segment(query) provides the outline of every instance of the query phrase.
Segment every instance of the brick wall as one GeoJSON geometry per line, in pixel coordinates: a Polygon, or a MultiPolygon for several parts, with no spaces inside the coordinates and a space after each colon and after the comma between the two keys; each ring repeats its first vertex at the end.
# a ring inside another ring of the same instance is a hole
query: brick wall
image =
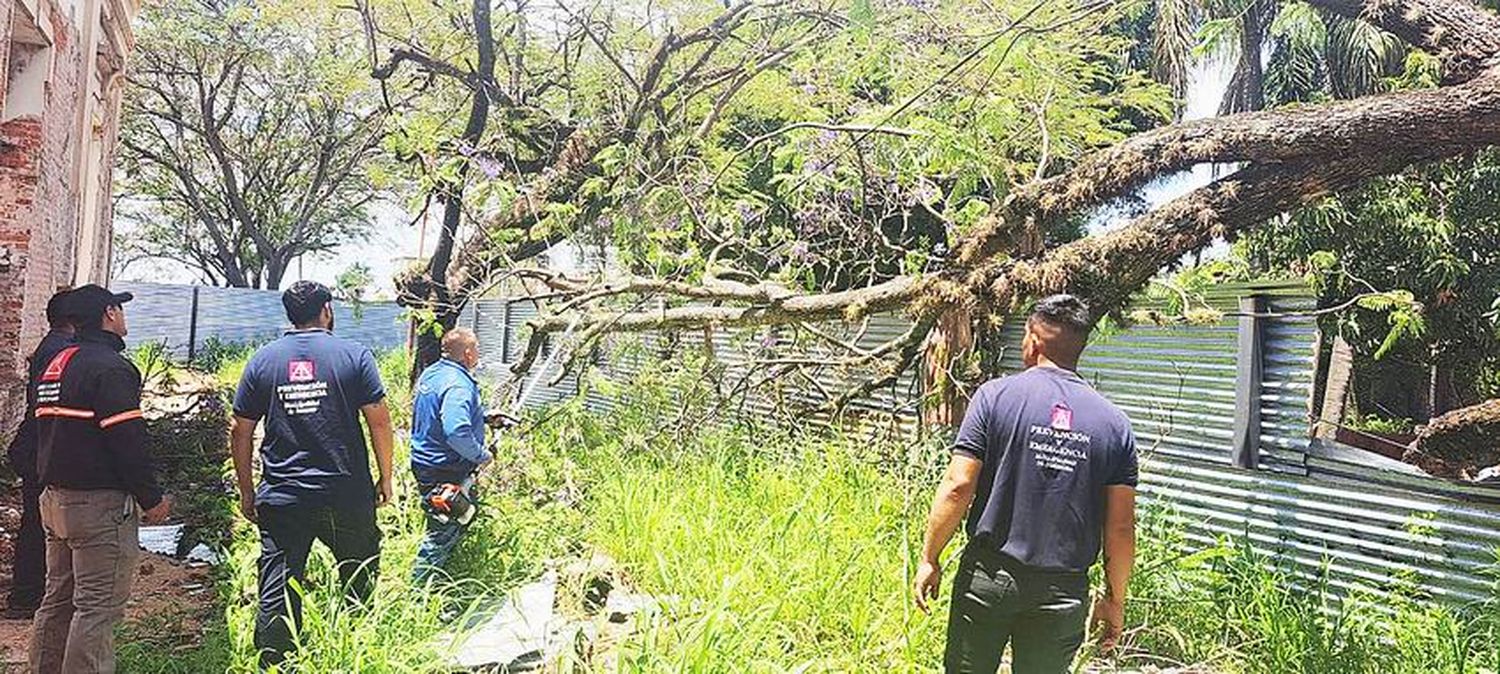
{"type": "MultiPolygon", "coordinates": [[[[11,267],[0,270],[0,441],[8,440],[21,409],[25,359],[45,332],[44,306],[57,287],[74,282],[76,253],[81,245],[102,253],[95,257],[94,269],[78,270],[80,278],[104,280],[108,262],[110,171],[108,165],[80,171],[81,162],[113,161],[113,150],[79,155],[87,146],[77,131],[89,95],[88,78],[98,43],[83,46],[83,29],[73,21],[84,21],[94,3],[78,0],[71,13],[63,10],[57,0],[37,0],[37,23],[45,22],[52,44],[42,49],[17,42],[12,30],[16,23],[33,19],[15,0],[0,0],[0,76],[0,143],[0,245],[11,250],[11,267]],[[77,242],[84,190],[80,183],[83,175],[93,175],[104,190],[96,202],[103,218],[93,241],[77,242]],[[50,59],[44,84],[11,85],[12,67],[34,58],[50,59]],[[4,106],[8,96],[41,102],[14,114],[4,106]]],[[[114,144],[117,111],[107,104],[100,115],[106,122],[99,131],[102,141],[114,144]]],[[[86,135],[96,134],[92,118],[82,125],[86,135]]],[[[104,39],[100,30],[94,30],[95,39],[104,39]]]]}
{"type": "Polygon", "coordinates": [[[0,0],[0,105],[5,99],[6,86],[9,78],[7,77],[9,60],[8,35],[12,21],[12,17],[14,10],[15,0],[0,0]]]}

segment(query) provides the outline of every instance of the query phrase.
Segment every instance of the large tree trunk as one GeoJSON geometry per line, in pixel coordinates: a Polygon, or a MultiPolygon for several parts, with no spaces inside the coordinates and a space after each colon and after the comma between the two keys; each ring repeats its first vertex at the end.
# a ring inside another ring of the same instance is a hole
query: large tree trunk
{"type": "MultiPolygon", "coordinates": [[[[1374,0],[1313,0],[1314,4],[1346,16],[1367,19],[1442,58],[1446,86],[1317,105],[1304,105],[1177,124],[1133,137],[1089,156],[1064,174],[1017,188],[990,219],[960,239],[952,266],[936,275],[898,278],[860,290],[809,295],[713,281],[697,287],[642,278],[585,289],[552,279],[553,291],[572,296],[563,313],[536,318],[528,354],[538,353],[548,334],[580,326],[579,349],[604,332],[702,329],[706,326],[751,326],[858,317],[874,312],[905,309],[917,325],[931,326],[946,310],[968,309],[979,321],[1012,314],[1031,298],[1062,291],[1083,295],[1099,312],[1114,309],[1159,272],[1217,241],[1236,238],[1278,214],[1419,163],[1463,156],[1500,141],[1500,16],[1459,0],[1411,0],[1398,6],[1374,0]],[[1238,165],[1240,170],[1145,214],[1125,228],[1037,253],[1019,245],[1053,220],[1074,217],[1160,177],[1205,163],[1238,165]],[[624,294],[670,296],[715,302],[714,306],[682,306],[621,315],[589,303],[624,294]]],[[[904,336],[876,351],[901,365],[925,335],[904,336]]],[[[484,273],[488,265],[467,265],[484,273]]]]}
{"type": "MultiPolygon", "coordinates": [[[[414,384],[422,371],[441,358],[441,333],[453,328],[467,298],[455,299],[448,288],[448,272],[464,210],[463,201],[465,183],[470,172],[470,164],[465,161],[452,183],[441,186],[438,197],[443,204],[442,226],[434,252],[426,267],[426,277],[420,285],[420,306],[431,311],[435,326],[418,324],[413,364],[409,374],[410,381],[414,384]]],[[[489,0],[474,0],[471,11],[476,35],[478,62],[471,81],[472,96],[469,113],[460,141],[469,152],[477,152],[488,124],[490,113],[489,85],[493,83],[496,53],[491,16],[491,9],[489,0]]]]}
{"type": "Polygon", "coordinates": [[[1416,431],[1418,438],[1415,448],[1407,452],[1406,460],[1437,476],[1455,479],[1474,479],[1483,470],[1500,464],[1500,399],[1494,399],[1477,405],[1452,411],[1436,418],[1416,431]]]}

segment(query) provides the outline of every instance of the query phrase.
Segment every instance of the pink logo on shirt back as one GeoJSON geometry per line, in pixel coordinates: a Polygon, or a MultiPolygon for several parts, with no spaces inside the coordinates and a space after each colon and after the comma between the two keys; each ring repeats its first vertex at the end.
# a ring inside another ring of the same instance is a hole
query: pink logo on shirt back
{"type": "Polygon", "coordinates": [[[289,380],[294,383],[308,382],[316,380],[315,365],[314,361],[304,360],[289,361],[289,380]]]}
{"type": "Polygon", "coordinates": [[[1057,404],[1052,407],[1050,425],[1054,430],[1071,431],[1073,418],[1073,413],[1071,409],[1062,404],[1057,404]]]}

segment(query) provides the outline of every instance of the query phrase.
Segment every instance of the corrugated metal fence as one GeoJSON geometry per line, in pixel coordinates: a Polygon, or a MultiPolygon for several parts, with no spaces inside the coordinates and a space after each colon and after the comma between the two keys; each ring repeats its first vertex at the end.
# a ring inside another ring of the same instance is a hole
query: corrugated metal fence
{"type": "MultiPolygon", "coordinates": [[[[731,398],[726,408],[771,419],[788,413],[788,409],[814,407],[829,400],[828,393],[847,390],[859,379],[854,372],[838,366],[838,359],[850,355],[827,342],[829,337],[862,349],[871,349],[903,334],[911,325],[900,317],[881,314],[854,326],[837,323],[816,325],[821,337],[805,330],[785,327],[744,331],[716,330],[687,332],[676,335],[669,349],[661,334],[623,335],[606,342],[592,360],[593,368],[618,383],[630,382],[644,362],[657,356],[687,350],[712,354],[718,369],[715,381],[721,393],[731,398]],[[808,376],[783,376],[777,360],[801,360],[799,370],[808,376]]],[[[471,301],[457,324],[475,330],[481,345],[481,378],[494,382],[509,382],[510,374],[507,366],[523,357],[528,342],[527,322],[539,314],[535,301],[494,298],[471,301]]],[[[884,421],[889,429],[907,435],[917,430],[919,385],[914,372],[908,371],[891,384],[849,402],[849,407],[884,421]]],[[[555,385],[547,385],[565,365],[555,360],[547,370],[528,373],[527,386],[536,380],[535,391],[526,401],[529,406],[545,405],[583,394],[593,409],[611,410],[616,401],[593,388],[582,386],[582,368],[575,368],[555,385]]]]}
{"type": "MultiPolygon", "coordinates": [[[[1378,591],[1415,584],[1446,600],[1471,601],[1490,596],[1500,537],[1500,489],[1446,483],[1378,455],[1312,439],[1310,428],[1318,339],[1315,320],[1297,314],[1313,304],[1300,290],[1284,286],[1222,289],[1208,299],[1219,308],[1278,317],[1229,317],[1215,325],[1138,326],[1100,334],[1086,354],[1080,372],[1130,415],[1143,451],[1143,495],[1167,504],[1189,540],[1207,545],[1225,534],[1243,537],[1288,563],[1305,579],[1326,575],[1334,587],[1378,591]]],[[[500,363],[514,362],[525,349],[525,323],[538,312],[533,303],[486,299],[473,304],[461,323],[475,328],[484,346],[488,378],[507,376],[500,363]]],[[[699,348],[712,338],[716,359],[742,370],[770,349],[784,344],[815,359],[828,349],[763,331],[681,336],[677,344],[699,348]]],[[[860,402],[859,407],[890,413],[907,431],[917,428],[919,390],[911,375],[860,402]]],[[[824,326],[846,336],[862,328],[861,345],[877,344],[905,330],[904,320],[888,316],[873,318],[868,326],[824,326]]],[[[580,376],[574,373],[556,387],[545,387],[527,403],[540,406],[578,393],[580,376]]],[[[1019,369],[1019,324],[1006,328],[1006,364],[1019,369]]],[[[639,355],[597,369],[612,378],[629,379],[639,355]]],[[[848,384],[847,374],[829,369],[820,385],[832,391],[848,384]]],[[[749,409],[764,413],[772,407],[771,399],[747,399],[749,409]]],[[[606,408],[613,402],[590,391],[589,405],[606,408]]],[[[645,336],[647,351],[660,347],[660,336],[645,336]]],[[[804,387],[789,395],[807,396],[804,387]]]]}
{"type": "MultiPolygon", "coordinates": [[[[126,307],[130,332],[128,343],[135,345],[157,342],[165,343],[176,355],[184,357],[213,338],[228,344],[254,344],[275,338],[288,328],[280,292],[237,288],[121,282],[115,285],[114,290],[132,292],[136,298],[126,307]]],[[[407,324],[402,317],[402,310],[392,302],[364,303],[358,311],[346,303],[335,302],[335,314],[338,334],[376,349],[386,349],[403,346],[407,336],[407,324]]]]}

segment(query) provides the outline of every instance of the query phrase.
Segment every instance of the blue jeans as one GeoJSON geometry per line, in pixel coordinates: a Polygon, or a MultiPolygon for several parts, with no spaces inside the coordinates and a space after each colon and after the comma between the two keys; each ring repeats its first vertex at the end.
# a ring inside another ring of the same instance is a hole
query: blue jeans
{"type": "Polygon", "coordinates": [[[412,574],[412,584],[418,586],[423,585],[431,579],[432,575],[445,565],[460,541],[467,526],[454,521],[444,523],[429,515],[426,519],[426,531],[417,553],[417,557],[412,574]]]}

